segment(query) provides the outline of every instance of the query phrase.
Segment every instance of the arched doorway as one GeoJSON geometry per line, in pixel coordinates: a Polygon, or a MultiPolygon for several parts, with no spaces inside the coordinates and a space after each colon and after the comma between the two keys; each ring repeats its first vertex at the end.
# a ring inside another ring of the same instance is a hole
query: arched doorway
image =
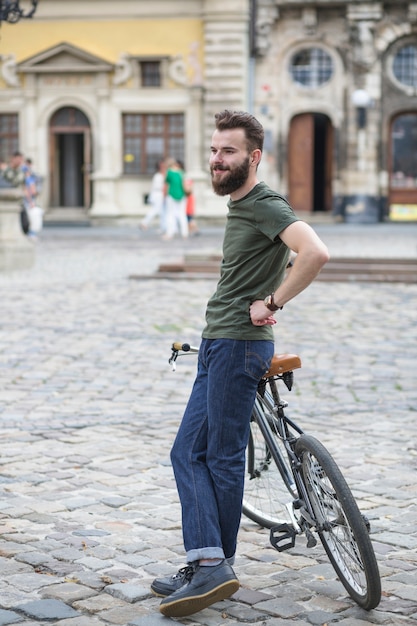
{"type": "Polygon", "coordinates": [[[389,194],[390,218],[396,220],[417,220],[417,111],[399,113],[393,117],[390,124],[389,177],[389,194]]]}
{"type": "Polygon", "coordinates": [[[288,177],[289,201],[296,211],[332,211],[332,165],[333,143],[333,129],[330,119],[325,115],[317,113],[306,113],[294,116],[291,120],[288,145],[288,177]]]}
{"type": "Polygon", "coordinates": [[[50,122],[50,171],[51,175],[50,202],[51,207],[68,208],[89,208],[91,204],[91,184],[90,180],[91,164],[91,133],[89,120],[82,111],[74,107],[65,107],[56,111],[50,122]]]}

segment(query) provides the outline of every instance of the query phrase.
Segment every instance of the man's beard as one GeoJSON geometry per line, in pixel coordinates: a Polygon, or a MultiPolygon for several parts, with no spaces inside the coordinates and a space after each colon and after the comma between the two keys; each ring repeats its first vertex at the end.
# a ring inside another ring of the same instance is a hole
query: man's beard
{"type": "Polygon", "coordinates": [[[248,178],[250,166],[250,157],[248,156],[242,163],[242,164],[231,169],[226,169],[222,171],[228,171],[228,175],[222,176],[221,180],[214,180],[213,166],[211,167],[212,185],[214,192],[218,195],[223,196],[231,194],[236,191],[245,184],[248,178]]]}

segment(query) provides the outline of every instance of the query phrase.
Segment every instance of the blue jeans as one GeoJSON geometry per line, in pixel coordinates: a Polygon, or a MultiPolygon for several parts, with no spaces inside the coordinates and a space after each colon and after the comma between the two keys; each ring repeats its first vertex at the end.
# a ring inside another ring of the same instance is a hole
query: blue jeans
{"type": "Polygon", "coordinates": [[[234,556],[241,515],[244,482],[245,452],[249,436],[250,418],[259,381],[268,369],[274,352],[274,342],[225,339],[203,339],[200,347],[197,376],[171,452],[171,458],[182,509],[182,523],[184,544],[188,562],[204,558],[230,558],[234,556]]]}

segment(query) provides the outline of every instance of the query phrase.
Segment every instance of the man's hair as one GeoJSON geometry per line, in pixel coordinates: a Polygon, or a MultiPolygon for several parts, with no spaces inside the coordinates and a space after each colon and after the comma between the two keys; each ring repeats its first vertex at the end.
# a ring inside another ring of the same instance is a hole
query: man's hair
{"type": "Polygon", "coordinates": [[[263,150],[264,134],[264,130],[262,125],[254,116],[247,112],[241,111],[235,111],[225,110],[216,114],[215,117],[216,129],[220,131],[241,128],[244,130],[248,146],[248,150],[251,151],[256,149],[263,150]]]}

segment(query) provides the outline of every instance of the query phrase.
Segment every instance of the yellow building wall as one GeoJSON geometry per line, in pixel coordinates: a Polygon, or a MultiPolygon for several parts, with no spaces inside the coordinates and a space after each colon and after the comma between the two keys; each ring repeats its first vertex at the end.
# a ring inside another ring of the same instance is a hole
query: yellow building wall
{"type": "Polygon", "coordinates": [[[198,53],[201,66],[203,66],[203,23],[197,19],[148,19],[84,21],[79,20],[67,21],[36,21],[36,17],[30,20],[21,20],[18,24],[12,25],[5,23],[1,26],[0,55],[14,54],[18,63],[53,46],[63,42],[71,43],[108,62],[115,63],[122,51],[133,55],[149,56],[182,55],[185,60],[190,53],[190,45],[195,42],[200,43],[198,53]]]}

